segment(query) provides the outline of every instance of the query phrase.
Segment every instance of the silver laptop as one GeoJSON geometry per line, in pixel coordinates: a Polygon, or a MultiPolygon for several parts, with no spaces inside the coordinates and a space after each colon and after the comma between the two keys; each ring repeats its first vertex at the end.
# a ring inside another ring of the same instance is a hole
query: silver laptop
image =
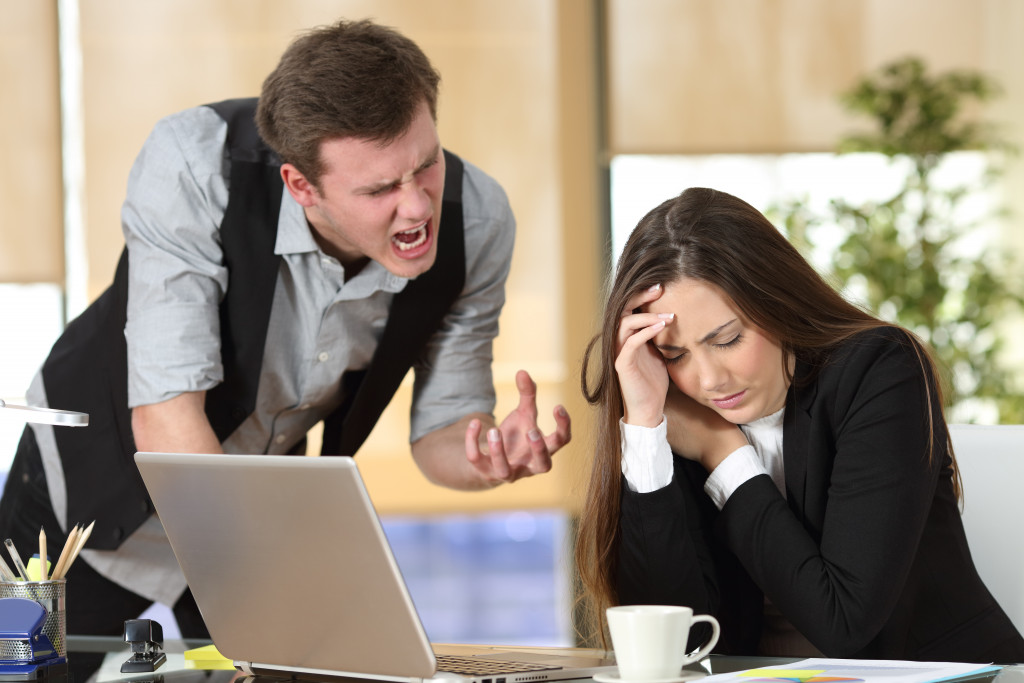
{"type": "Polygon", "coordinates": [[[590,677],[615,666],[601,651],[569,648],[526,648],[466,645],[431,646],[352,457],[323,457],[137,453],[136,462],[217,650],[245,673],[353,677],[387,680],[420,681],[430,679],[484,683],[520,683],[590,677]]]}

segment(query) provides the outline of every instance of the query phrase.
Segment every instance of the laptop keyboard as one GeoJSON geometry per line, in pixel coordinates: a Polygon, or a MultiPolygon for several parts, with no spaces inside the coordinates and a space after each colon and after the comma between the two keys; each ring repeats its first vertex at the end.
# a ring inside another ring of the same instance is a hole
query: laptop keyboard
{"type": "Polygon", "coordinates": [[[561,667],[551,665],[503,660],[485,659],[479,657],[451,655],[436,655],[437,665],[437,670],[471,676],[480,675],[524,672],[561,669],[561,667]]]}

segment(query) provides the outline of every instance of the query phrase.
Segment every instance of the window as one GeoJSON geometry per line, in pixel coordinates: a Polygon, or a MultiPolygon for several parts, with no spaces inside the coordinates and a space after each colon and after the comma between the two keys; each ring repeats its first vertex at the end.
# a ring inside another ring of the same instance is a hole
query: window
{"type": "MultiPolygon", "coordinates": [[[[788,199],[801,199],[820,214],[831,199],[838,198],[857,203],[891,197],[903,184],[908,167],[879,154],[816,154],[744,155],[740,154],[668,156],[620,155],[613,159],[611,167],[611,214],[614,263],[631,231],[646,212],[689,187],[709,187],[735,195],[762,211],[788,199]]],[[[936,173],[935,182],[947,184],[979,182],[986,163],[984,153],[962,152],[949,155],[936,173]]],[[[818,235],[816,252],[810,256],[816,267],[824,270],[829,250],[838,243],[839,233],[818,235]]],[[[994,209],[996,197],[981,194],[963,208],[972,215],[963,215],[964,223],[994,209]]]]}
{"type": "MultiPolygon", "coordinates": [[[[0,398],[12,403],[23,404],[26,390],[62,329],[62,296],[59,286],[50,284],[0,284],[0,317],[3,321],[4,334],[0,346],[0,398]]],[[[12,420],[0,415],[0,480],[5,480],[24,426],[20,420],[12,420]]]]}

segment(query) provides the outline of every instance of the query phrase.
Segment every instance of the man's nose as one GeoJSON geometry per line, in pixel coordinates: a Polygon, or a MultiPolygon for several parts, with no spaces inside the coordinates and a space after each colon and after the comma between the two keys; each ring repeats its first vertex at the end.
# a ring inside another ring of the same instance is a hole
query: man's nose
{"type": "Polygon", "coordinates": [[[401,185],[398,212],[401,217],[414,221],[424,220],[430,216],[431,199],[425,187],[415,179],[401,185]]]}

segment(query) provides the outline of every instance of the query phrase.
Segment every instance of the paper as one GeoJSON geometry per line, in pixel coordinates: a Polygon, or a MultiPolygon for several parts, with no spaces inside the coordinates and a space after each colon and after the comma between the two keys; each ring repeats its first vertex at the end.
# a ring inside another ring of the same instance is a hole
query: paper
{"type": "Polygon", "coordinates": [[[702,680],[702,683],[926,683],[994,671],[1000,668],[984,664],[929,662],[919,662],[892,660],[812,659],[792,663],[710,676],[702,680]]]}

